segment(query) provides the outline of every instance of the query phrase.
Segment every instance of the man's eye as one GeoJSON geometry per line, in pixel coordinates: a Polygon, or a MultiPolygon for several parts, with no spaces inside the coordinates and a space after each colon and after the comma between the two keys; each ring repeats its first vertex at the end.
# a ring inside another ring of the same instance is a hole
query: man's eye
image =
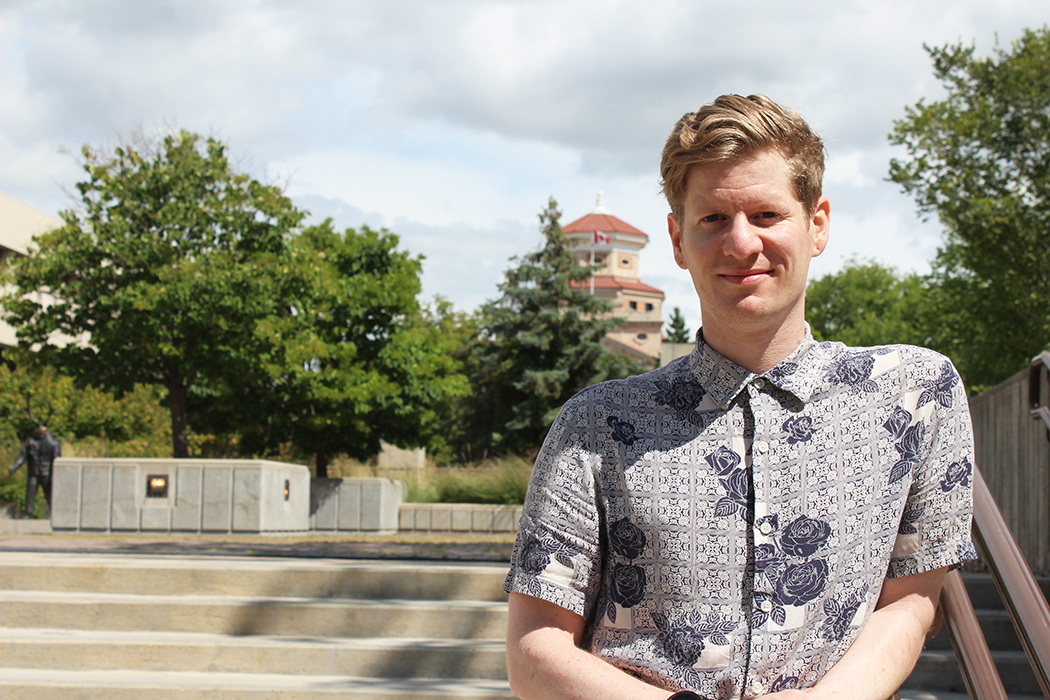
{"type": "Polygon", "coordinates": [[[721,219],[721,214],[711,214],[704,217],[700,220],[707,223],[715,223],[721,219]]]}
{"type": "Polygon", "coordinates": [[[775,212],[769,211],[759,213],[757,218],[764,219],[770,219],[777,218],[778,214],[775,212]]]}

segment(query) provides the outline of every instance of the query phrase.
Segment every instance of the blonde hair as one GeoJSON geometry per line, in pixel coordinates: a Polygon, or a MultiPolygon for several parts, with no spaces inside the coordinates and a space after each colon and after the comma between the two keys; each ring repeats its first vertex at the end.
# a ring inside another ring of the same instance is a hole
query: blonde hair
{"type": "Polygon", "coordinates": [[[795,194],[808,216],[812,214],[821,195],[824,170],[824,147],[822,141],[796,111],[781,106],[762,95],[723,95],[695,112],[685,114],[675,125],[664,146],[661,162],[661,185],[665,196],[676,218],[681,222],[690,168],[698,164],[723,163],[753,156],[771,150],[779,152],[787,162],[795,194]]]}

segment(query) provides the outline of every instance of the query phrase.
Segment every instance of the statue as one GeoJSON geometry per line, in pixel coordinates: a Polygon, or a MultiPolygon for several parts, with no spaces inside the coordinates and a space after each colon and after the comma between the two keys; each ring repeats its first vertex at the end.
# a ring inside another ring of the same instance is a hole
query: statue
{"type": "MultiPolygon", "coordinates": [[[[27,520],[33,516],[35,499],[38,486],[43,488],[45,498],[50,508],[52,492],[52,468],[55,458],[61,456],[61,445],[44,424],[37,422],[30,411],[27,399],[27,413],[37,426],[25,441],[20,453],[10,468],[10,473],[14,473],[24,464],[28,464],[25,513],[22,517],[27,520]]],[[[49,412],[48,421],[51,417],[49,412]]]]}

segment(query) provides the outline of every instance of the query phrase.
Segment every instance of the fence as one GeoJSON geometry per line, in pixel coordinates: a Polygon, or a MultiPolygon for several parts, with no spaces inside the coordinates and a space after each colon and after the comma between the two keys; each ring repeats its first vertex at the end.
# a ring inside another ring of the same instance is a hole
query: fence
{"type": "Polygon", "coordinates": [[[1048,395],[1046,360],[1050,360],[1050,354],[1044,353],[1032,367],[1017,374],[1001,384],[971,399],[969,404],[974,428],[976,462],[1021,551],[1036,575],[1050,575],[1050,444],[1045,423],[1031,415],[1032,401],[1030,379],[1034,375],[1036,402],[1041,396],[1044,406],[1048,395]]]}

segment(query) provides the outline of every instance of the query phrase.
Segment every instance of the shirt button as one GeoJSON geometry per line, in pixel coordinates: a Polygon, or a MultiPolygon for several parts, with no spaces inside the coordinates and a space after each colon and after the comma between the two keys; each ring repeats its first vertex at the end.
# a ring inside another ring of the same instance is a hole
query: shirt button
{"type": "Polygon", "coordinates": [[[761,454],[765,454],[769,448],[767,441],[758,441],[755,445],[757,452],[761,454]]]}
{"type": "Polygon", "coordinates": [[[759,607],[762,612],[768,613],[772,611],[773,607],[772,602],[768,599],[764,599],[759,603],[759,607]]]}
{"type": "Polygon", "coordinates": [[[759,377],[754,380],[752,384],[756,389],[760,390],[765,387],[766,382],[763,378],[759,377]]]}
{"type": "Polygon", "coordinates": [[[758,529],[762,535],[769,535],[772,531],[772,527],[771,523],[767,521],[762,521],[759,525],[758,529]]]}
{"type": "Polygon", "coordinates": [[[763,686],[760,682],[756,681],[751,684],[750,689],[750,694],[754,696],[758,696],[764,694],[764,690],[763,686]]]}

